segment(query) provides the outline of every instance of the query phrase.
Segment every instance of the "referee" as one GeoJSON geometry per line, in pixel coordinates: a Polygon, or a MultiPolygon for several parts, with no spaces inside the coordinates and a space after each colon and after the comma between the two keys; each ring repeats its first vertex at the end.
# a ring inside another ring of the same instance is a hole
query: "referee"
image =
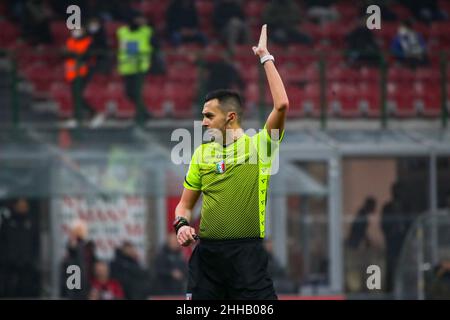
{"type": "Polygon", "coordinates": [[[245,134],[241,126],[242,109],[240,96],[233,91],[221,90],[211,92],[206,97],[202,113],[204,118],[202,124],[215,139],[198,147],[194,153],[185,180],[181,199],[176,208],[174,226],[178,242],[181,246],[189,246],[199,237],[199,244],[195,247],[189,262],[189,273],[187,299],[278,299],[267,269],[268,257],[262,245],[265,234],[265,215],[268,186],[272,160],[283,136],[286,114],[289,107],[289,101],[282,81],[274,64],[274,57],[267,51],[267,26],[263,25],[258,46],[253,48],[254,54],[259,56],[267,77],[274,104],[263,130],[251,137],[245,134]],[[203,197],[199,235],[189,224],[192,209],[202,192],[203,197]]]}

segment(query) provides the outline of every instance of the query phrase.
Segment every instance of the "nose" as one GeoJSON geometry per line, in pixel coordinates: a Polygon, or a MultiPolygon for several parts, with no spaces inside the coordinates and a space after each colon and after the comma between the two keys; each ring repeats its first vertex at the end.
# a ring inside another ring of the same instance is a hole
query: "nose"
{"type": "Polygon", "coordinates": [[[204,127],[208,127],[209,123],[208,119],[206,118],[204,118],[202,122],[202,126],[204,127]]]}

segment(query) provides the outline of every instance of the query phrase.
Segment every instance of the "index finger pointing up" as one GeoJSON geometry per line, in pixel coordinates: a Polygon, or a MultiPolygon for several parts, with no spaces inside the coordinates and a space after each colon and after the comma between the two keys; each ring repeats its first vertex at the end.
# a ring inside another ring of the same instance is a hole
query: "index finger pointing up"
{"type": "Polygon", "coordinates": [[[266,48],[267,46],[267,24],[264,24],[261,29],[261,32],[258,45],[259,48],[266,48]]]}

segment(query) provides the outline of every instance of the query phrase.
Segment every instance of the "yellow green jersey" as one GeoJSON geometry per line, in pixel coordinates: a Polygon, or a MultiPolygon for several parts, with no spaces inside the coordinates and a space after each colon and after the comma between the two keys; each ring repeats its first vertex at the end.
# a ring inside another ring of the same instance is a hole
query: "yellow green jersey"
{"type": "Polygon", "coordinates": [[[203,198],[199,234],[200,238],[220,240],[248,238],[265,238],[265,217],[269,179],[272,172],[272,162],[276,155],[284,133],[282,133],[280,139],[272,139],[265,128],[251,137],[245,134],[231,144],[224,146],[216,142],[211,142],[200,145],[194,152],[184,183],[184,188],[203,192],[203,198]]]}

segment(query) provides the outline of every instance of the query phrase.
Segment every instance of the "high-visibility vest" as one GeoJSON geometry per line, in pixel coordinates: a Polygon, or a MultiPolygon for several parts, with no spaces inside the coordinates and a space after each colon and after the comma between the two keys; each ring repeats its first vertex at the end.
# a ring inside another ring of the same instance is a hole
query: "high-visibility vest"
{"type": "Polygon", "coordinates": [[[134,31],[130,30],[128,26],[122,26],[117,31],[117,36],[119,45],[118,54],[118,73],[122,75],[128,75],[147,72],[150,68],[151,62],[151,54],[153,49],[150,43],[150,40],[153,34],[153,29],[147,26],[143,26],[134,31]]]}
{"type": "MultiPolygon", "coordinates": [[[[65,64],[65,77],[67,81],[71,82],[77,77],[85,77],[88,72],[88,66],[86,62],[78,61],[78,67],[77,64],[77,59],[72,57],[66,59],[65,64]]],[[[88,36],[81,39],[72,38],[72,37],[67,40],[66,44],[66,48],[69,53],[78,55],[80,56],[86,53],[88,49],[92,42],[92,38],[88,36]]]]}

